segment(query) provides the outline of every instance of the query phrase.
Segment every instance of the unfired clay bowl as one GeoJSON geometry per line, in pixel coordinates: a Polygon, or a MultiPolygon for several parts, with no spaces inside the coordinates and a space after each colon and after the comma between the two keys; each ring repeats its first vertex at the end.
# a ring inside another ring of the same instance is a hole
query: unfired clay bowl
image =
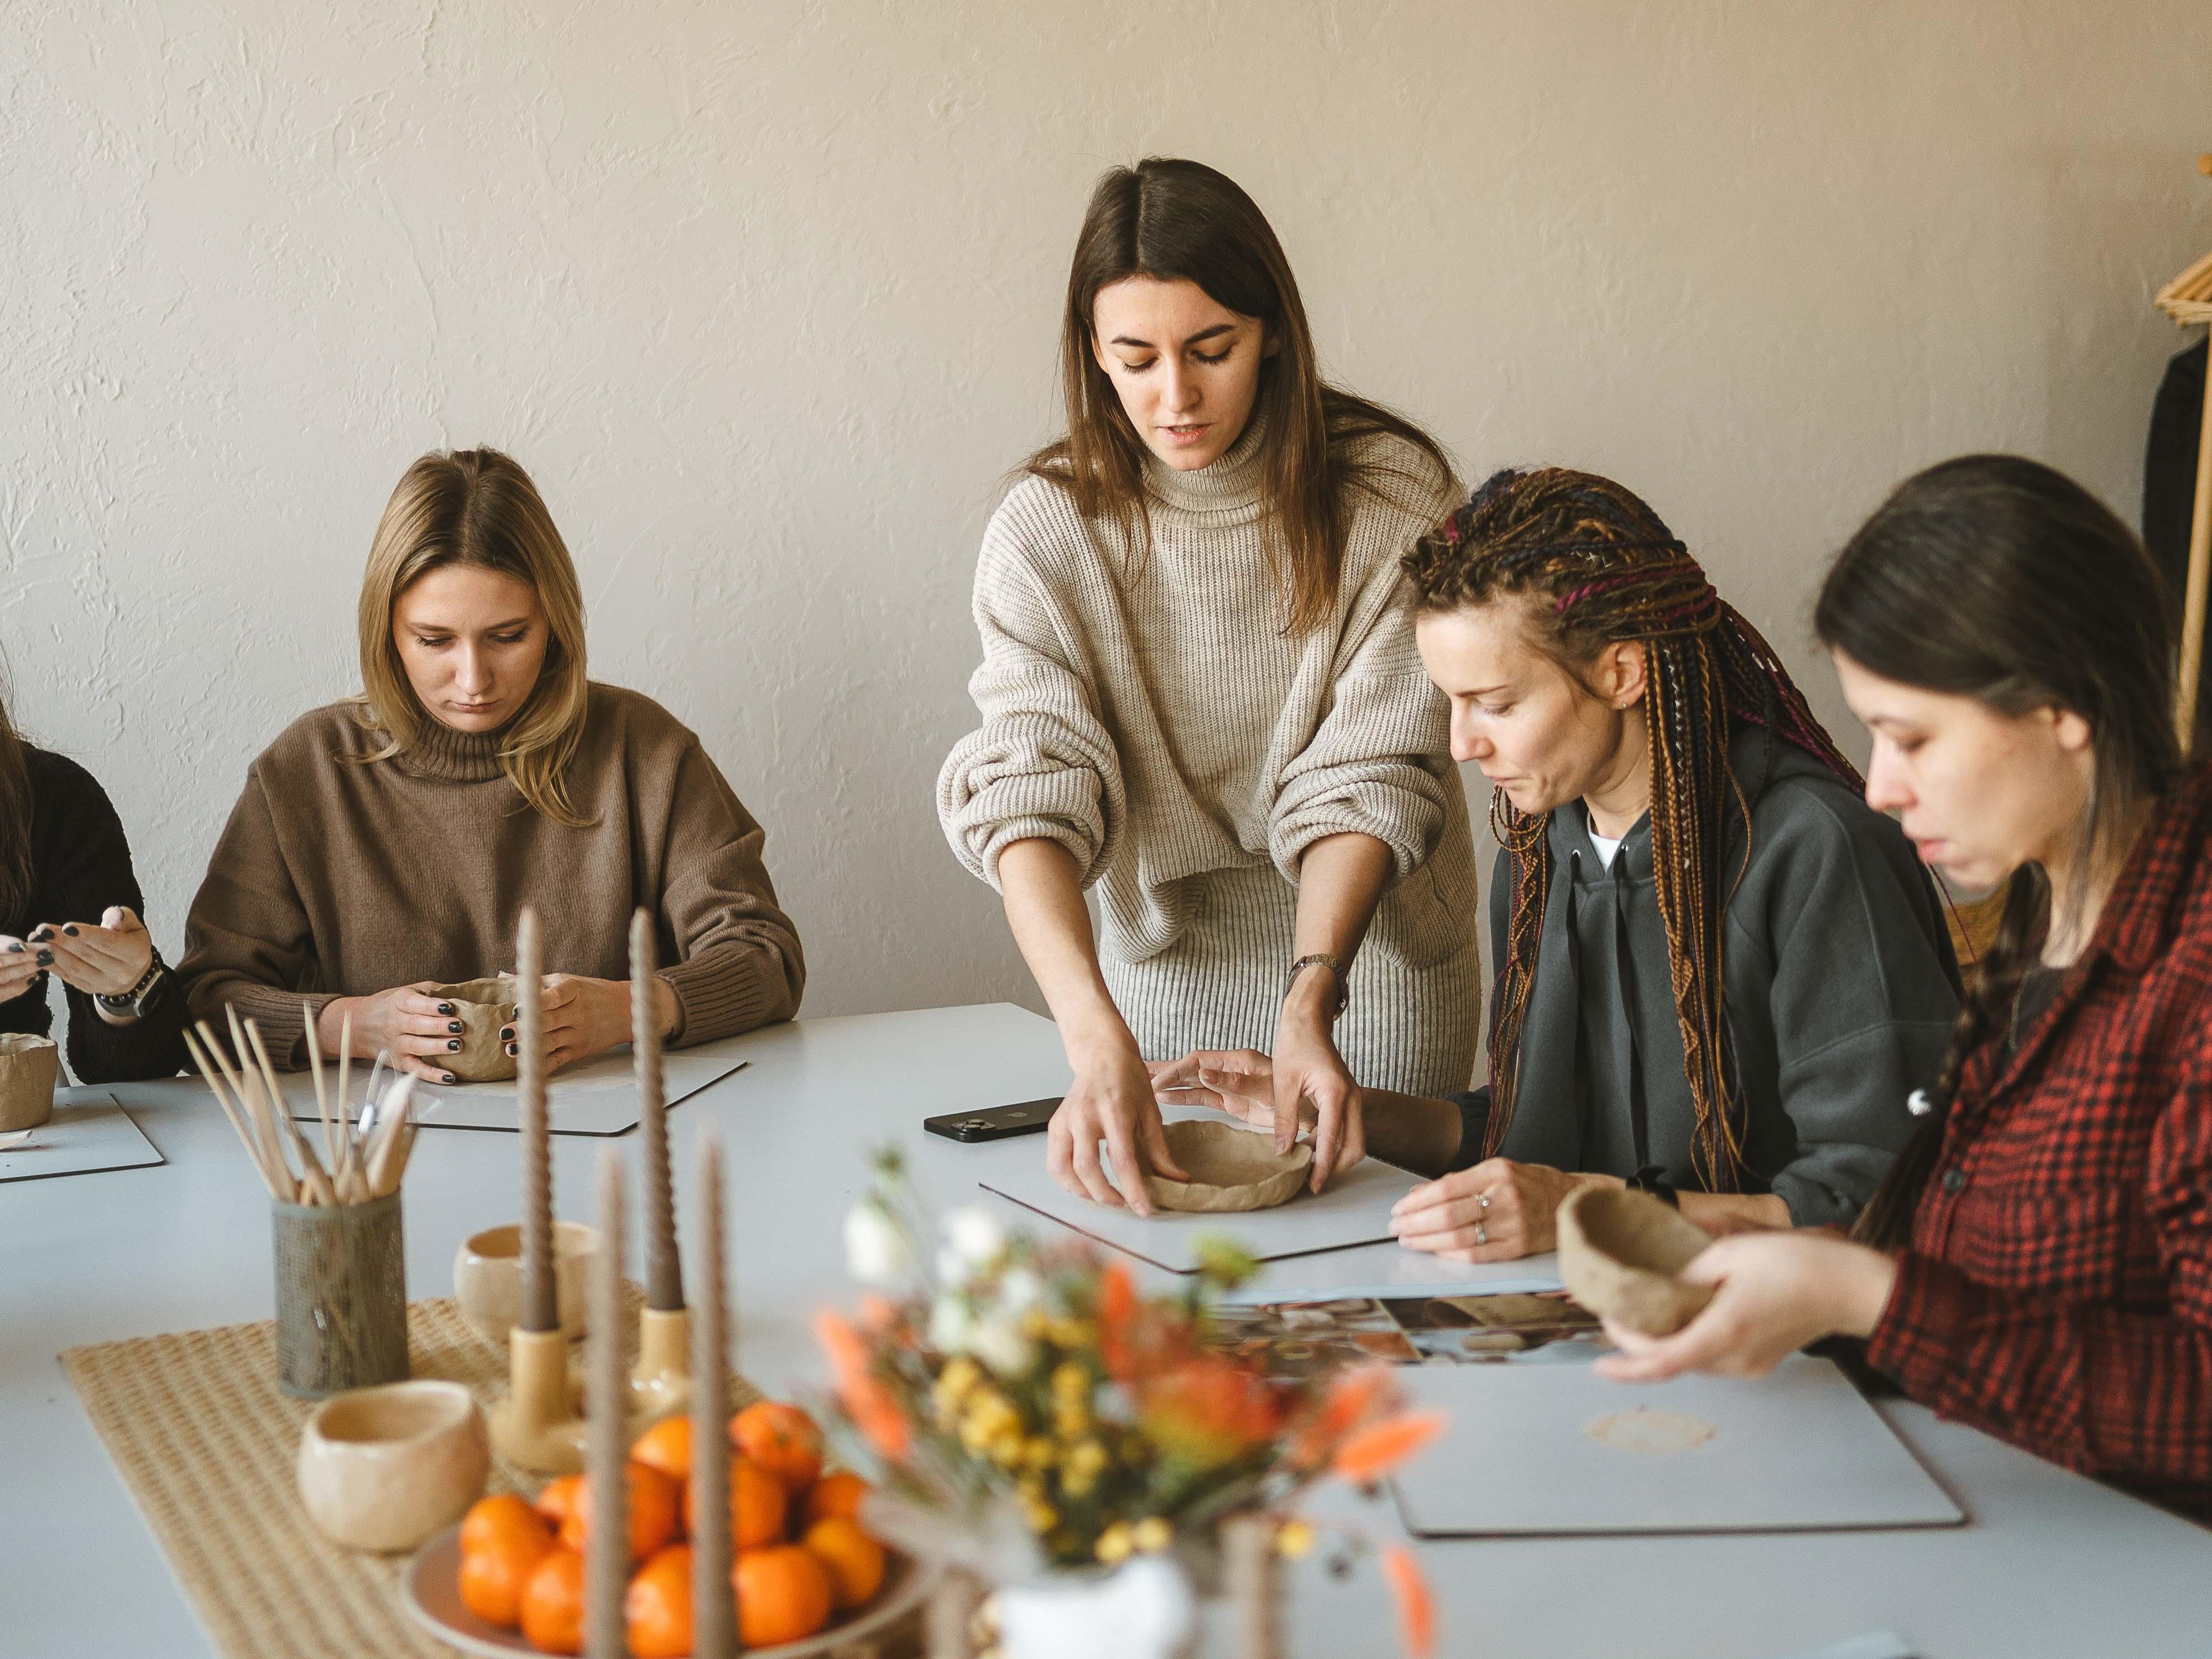
{"type": "Polygon", "coordinates": [[[59,1068],[59,1049],[52,1038],[25,1033],[0,1034],[0,1133],[37,1127],[50,1121],[59,1068]]]}
{"type": "Polygon", "coordinates": [[[1229,1212],[1261,1209],[1288,1201],[1307,1180],[1313,1157],[1310,1144],[1297,1142],[1288,1155],[1278,1155],[1271,1135],[1256,1133],[1226,1121],[1194,1119],[1166,1122],[1164,1133],[1170,1152],[1191,1179],[1183,1182],[1149,1174],[1146,1176],[1146,1193],[1156,1208],[1188,1212],[1229,1212]]]}
{"type": "MultiPolygon", "coordinates": [[[[510,1224],[478,1232],[465,1241],[455,1258],[454,1291],[462,1316],[471,1329],[505,1354],[510,1331],[521,1315],[520,1225],[510,1224]]],[[[601,1236],[597,1229],[577,1223],[557,1221],[554,1224],[555,1273],[559,1319],[562,1332],[572,1340],[586,1332],[589,1269],[599,1251],[601,1236]]]]}
{"type": "Polygon", "coordinates": [[[460,1049],[444,1057],[445,1066],[464,1083],[510,1079],[517,1076],[517,1060],[507,1054],[499,1034],[516,1016],[515,981],[509,975],[433,987],[428,994],[452,1005],[464,1028],[460,1049]]]}
{"type": "Polygon", "coordinates": [[[491,1462],[484,1419],[470,1389],[454,1382],[418,1380],[347,1392],[325,1401],[310,1416],[301,1435],[296,1465],[299,1493],[314,1525],[331,1540],[349,1548],[380,1552],[410,1551],[459,1520],[483,1491],[491,1462]]]}
{"type": "Polygon", "coordinates": [[[1713,1297],[1715,1287],[1682,1283],[1675,1275],[1712,1242],[1710,1237],[1673,1207],[1649,1193],[1583,1184],[1569,1194],[1556,1211],[1557,1249],[1560,1278],[1574,1299],[1590,1312],[1652,1337],[1669,1334],[1684,1326],[1713,1297]]]}

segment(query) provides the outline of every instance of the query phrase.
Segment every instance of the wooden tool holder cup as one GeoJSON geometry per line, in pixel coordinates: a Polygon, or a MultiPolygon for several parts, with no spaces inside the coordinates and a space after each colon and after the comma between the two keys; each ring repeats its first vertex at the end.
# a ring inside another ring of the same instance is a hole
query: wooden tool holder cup
{"type": "Polygon", "coordinates": [[[315,1401],[346,1390],[402,1381],[410,1376],[401,1196],[397,1190],[365,1203],[337,1206],[271,1204],[279,1388],[289,1396],[315,1401]]]}

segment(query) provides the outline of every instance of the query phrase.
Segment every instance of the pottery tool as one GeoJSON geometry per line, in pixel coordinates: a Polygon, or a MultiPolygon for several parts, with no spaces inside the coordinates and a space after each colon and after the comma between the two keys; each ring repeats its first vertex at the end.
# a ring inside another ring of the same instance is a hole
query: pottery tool
{"type": "Polygon", "coordinates": [[[517,1044],[521,1112],[520,1166],[522,1192],[520,1316],[509,1334],[511,1388],[507,1398],[493,1406],[489,1419],[495,1447],[508,1462],[540,1473],[574,1474],[581,1468],[583,1425],[569,1413],[567,1343],[559,1324],[553,1254],[550,1135],[546,1093],[540,934],[535,910],[526,907],[520,915],[517,942],[517,1044]]]}
{"type": "MultiPolygon", "coordinates": [[[[698,1154],[700,1243],[697,1305],[693,1317],[690,1391],[691,1444],[719,1448],[727,1437],[729,1364],[722,1165],[720,1142],[710,1129],[702,1129],[698,1154]]],[[[737,1652],[728,1458],[707,1455],[691,1460],[694,1659],[730,1659],[737,1652]]]]}
{"type": "MultiPolygon", "coordinates": [[[[325,1080],[317,1029],[317,1017],[311,1002],[301,1001],[305,1046],[310,1060],[319,1114],[323,1126],[325,1150],[334,1183],[343,1176],[339,1135],[334,1127],[325,1080]]],[[[345,1104],[341,1096],[341,1114],[345,1104]]]]}
{"type": "Polygon", "coordinates": [[[299,1158],[301,1170],[300,1183],[305,1193],[305,1202],[334,1207],[339,1200],[331,1180],[294,1118],[283,1107],[283,1097],[275,1070],[255,1021],[248,1019],[245,1024],[251,1048],[260,1071],[271,1125],[278,1129],[279,1139],[299,1158]]]}
{"type": "MultiPolygon", "coordinates": [[[[586,1496],[588,1526],[585,1594],[585,1651],[589,1659],[627,1659],[624,1607],[629,1576],[627,1463],[631,1436],[623,1358],[623,1265],[625,1230],[622,1159],[611,1147],[601,1153],[599,1177],[599,1224],[602,1242],[592,1276],[586,1439],[586,1496]]],[[[724,1444],[725,1433],[705,1443],[709,1449],[724,1444]]]]}
{"type": "MultiPolygon", "coordinates": [[[[264,1153],[226,1091],[222,1073],[191,1030],[184,1034],[189,1054],[234,1129],[273,1200],[289,1201],[284,1193],[280,1190],[276,1176],[267,1164],[264,1153]]],[[[198,1028],[212,1038],[204,1022],[198,1028]]]]}
{"type": "Polygon", "coordinates": [[[640,1314],[639,1358],[631,1376],[632,1409],[644,1424],[680,1413],[689,1405],[690,1317],[685,1309],[673,1210],[658,1006],[654,922],[651,914],[642,907],[634,913],[629,939],[634,1072],[640,1107],[641,1184],[647,1256],[647,1301],[640,1314]]]}

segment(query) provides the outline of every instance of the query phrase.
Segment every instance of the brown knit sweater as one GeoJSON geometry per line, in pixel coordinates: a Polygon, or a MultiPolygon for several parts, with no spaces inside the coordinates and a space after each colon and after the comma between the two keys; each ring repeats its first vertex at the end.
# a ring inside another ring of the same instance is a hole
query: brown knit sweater
{"type": "Polygon", "coordinates": [[[568,829],[531,810],[500,769],[496,734],[461,733],[432,721],[412,751],[368,765],[343,759],[381,746],[350,702],[322,708],[296,720],[254,763],[190,912],[181,974],[194,1016],[219,1018],[226,1004],[257,1020],[273,1054],[305,1065],[301,1007],[419,981],[454,982],[513,969],[519,911],[533,904],[540,918],[546,971],[626,980],[629,917],[641,905],[658,916],[659,958],[681,1008],[675,1042],[698,1043],[791,1017],[799,1003],[805,969],[796,928],[779,908],[761,856],[764,836],[692,733],[643,695],[592,684],[583,737],[566,775],[571,805],[594,823],[568,829]]]}

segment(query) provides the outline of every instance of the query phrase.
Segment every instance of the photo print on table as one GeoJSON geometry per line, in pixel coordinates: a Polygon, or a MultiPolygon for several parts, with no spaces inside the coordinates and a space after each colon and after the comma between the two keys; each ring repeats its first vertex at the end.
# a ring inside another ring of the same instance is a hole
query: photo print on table
{"type": "Polygon", "coordinates": [[[1454,1365],[1518,1363],[1584,1363],[1607,1350],[1595,1319],[1561,1292],[1381,1298],[1350,1297],[1316,1302],[1222,1305],[1213,1310],[1216,1346],[1243,1359],[1263,1359],[1273,1374],[1287,1377],[1364,1358],[1410,1365],[1454,1365]]]}

